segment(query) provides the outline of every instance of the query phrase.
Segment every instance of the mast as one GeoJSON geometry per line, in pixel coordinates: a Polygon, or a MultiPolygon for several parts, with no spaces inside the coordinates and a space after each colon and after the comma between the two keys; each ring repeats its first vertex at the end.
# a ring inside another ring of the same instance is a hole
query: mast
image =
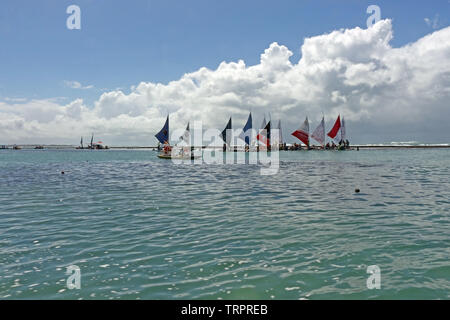
{"type": "Polygon", "coordinates": [[[325,119],[324,114],[322,109],[322,113],[323,129],[323,150],[325,150],[326,142],[326,138],[325,123],[325,119]]]}

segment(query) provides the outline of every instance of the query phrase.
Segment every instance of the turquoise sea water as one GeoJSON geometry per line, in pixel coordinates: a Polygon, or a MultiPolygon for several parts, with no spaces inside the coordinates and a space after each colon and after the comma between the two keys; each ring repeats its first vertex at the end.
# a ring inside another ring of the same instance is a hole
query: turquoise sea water
{"type": "Polygon", "coordinates": [[[450,149],[387,150],[282,152],[279,174],[261,177],[259,165],[175,165],[171,161],[158,159],[153,151],[0,150],[0,299],[266,299],[413,299],[450,299],[450,149]],[[66,267],[77,265],[81,272],[81,289],[68,290],[66,286],[66,267]],[[368,290],[366,268],[375,264],[381,269],[381,289],[368,290]]]}

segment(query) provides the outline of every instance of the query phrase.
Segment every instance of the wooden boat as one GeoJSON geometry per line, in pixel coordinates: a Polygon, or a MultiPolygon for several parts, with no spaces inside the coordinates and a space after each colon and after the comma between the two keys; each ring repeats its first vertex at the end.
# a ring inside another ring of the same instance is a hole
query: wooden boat
{"type": "Polygon", "coordinates": [[[168,160],[172,159],[177,160],[190,160],[199,159],[202,157],[200,156],[179,155],[175,155],[173,156],[170,154],[160,153],[159,155],[158,153],[158,158],[162,159],[166,159],[168,160]]]}

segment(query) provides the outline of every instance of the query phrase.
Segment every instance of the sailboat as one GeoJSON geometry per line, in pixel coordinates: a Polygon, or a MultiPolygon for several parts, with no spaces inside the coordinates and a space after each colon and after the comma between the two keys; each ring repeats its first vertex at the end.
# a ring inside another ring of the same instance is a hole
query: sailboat
{"type": "MultiPolygon", "coordinates": [[[[271,148],[271,122],[269,119],[269,121],[265,126],[261,132],[257,135],[257,140],[261,142],[267,149],[269,152],[271,148]]],[[[265,117],[264,120],[263,125],[265,122],[265,117]]]]}
{"type": "Polygon", "coordinates": [[[345,138],[345,121],[344,124],[344,128],[343,126],[339,114],[338,117],[333,126],[333,127],[327,135],[333,140],[333,145],[334,147],[334,142],[336,142],[337,146],[336,146],[338,150],[345,150],[346,148],[346,144],[343,138],[343,133],[345,138]],[[339,141],[337,140],[340,139],[339,141]]]}
{"type": "MultiPolygon", "coordinates": [[[[165,123],[162,129],[155,136],[160,143],[164,146],[161,153],[158,154],[158,158],[165,159],[174,159],[181,160],[196,159],[201,157],[199,156],[194,156],[192,152],[184,152],[184,149],[179,147],[174,148],[170,146],[169,139],[169,115],[168,115],[165,123]],[[175,150],[181,153],[175,154],[175,150]]],[[[180,138],[181,139],[189,144],[190,137],[189,122],[185,132],[180,138]]]]}
{"type": "Polygon", "coordinates": [[[295,136],[297,138],[306,145],[309,150],[310,143],[309,132],[309,123],[308,118],[307,116],[304,122],[298,130],[294,131],[291,135],[295,136]]]}
{"type": "Polygon", "coordinates": [[[155,136],[159,142],[163,145],[164,145],[162,152],[158,155],[159,158],[166,159],[171,159],[171,154],[172,148],[169,143],[169,114],[163,127],[155,136]]]}
{"type": "Polygon", "coordinates": [[[239,136],[240,139],[244,140],[245,144],[245,150],[247,153],[250,149],[250,147],[252,136],[252,116],[251,111],[248,118],[248,119],[240,135],[239,136]]]}
{"type": "Polygon", "coordinates": [[[340,131],[341,127],[340,115],[338,115],[338,117],[335,122],[335,123],[332,128],[328,133],[327,135],[332,139],[335,140],[338,135],[339,131],[340,131]]]}
{"type": "Polygon", "coordinates": [[[279,136],[279,142],[281,146],[283,146],[284,149],[285,145],[285,144],[283,140],[283,136],[281,124],[281,120],[280,119],[278,124],[279,136]]]}
{"type": "Polygon", "coordinates": [[[274,146],[276,150],[282,150],[284,145],[283,141],[281,124],[281,120],[279,120],[276,129],[279,132],[276,134],[272,134],[272,145],[274,146]]]}
{"type": "Polygon", "coordinates": [[[311,137],[321,144],[324,149],[325,147],[325,123],[324,116],[323,116],[321,121],[317,128],[315,129],[311,135],[311,137]]]}
{"type": "Polygon", "coordinates": [[[99,142],[94,143],[94,134],[92,134],[90,144],[88,145],[88,149],[95,150],[102,150],[109,149],[109,147],[104,145],[102,141],[97,141],[99,142]]]}
{"type": "Polygon", "coordinates": [[[225,153],[230,146],[231,144],[231,138],[230,131],[228,131],[232,129],[232,120],[231,116],[224,130],[222,131],[221,136],[221,137],[224,142],[223,146],[223,150],[225,153]]]}
{"type": "Polygon", "coordinates": [[[83,142],[83,137],[81,137],[80,144],[81,145],[75,148],[77,149],[84,149],[83,142]]]}

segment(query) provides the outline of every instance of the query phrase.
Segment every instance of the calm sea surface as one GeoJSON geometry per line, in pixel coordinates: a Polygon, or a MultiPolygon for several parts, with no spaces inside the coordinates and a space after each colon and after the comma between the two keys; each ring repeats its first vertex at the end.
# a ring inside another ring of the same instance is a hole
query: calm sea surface
{"type": "Polygon", "coordinates": [[[368,298],[421,299],[450,299],[450,150],[431,149],[427,150],[387,150],[282,152],[279,174],[262,177],[259,165],[175,165],[171,161],[158,159],[155,151],[0,150],[0,298],[15,299],[323,299],[364,299],[368,298]],[[71,265],[79,266],[81,273],[81,290],[68,290],[66,268],[71,265]],[[369,290],[366,285],[369,265],[377,265],[381,271],[381,290],[369,290]]]}

